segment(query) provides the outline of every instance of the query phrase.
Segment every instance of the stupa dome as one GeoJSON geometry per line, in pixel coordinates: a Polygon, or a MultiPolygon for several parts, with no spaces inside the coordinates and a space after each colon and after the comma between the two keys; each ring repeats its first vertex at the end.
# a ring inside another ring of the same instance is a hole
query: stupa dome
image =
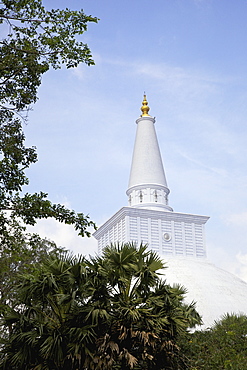
{"type": "Polygon", "coordinates": [[[164,276],[167,282],[173,284],[178,283],[184,286],[188,292],[185,301],[189,303],[194,300],[196,303],[197,310],[203,318],[203,326],[200,328],[206,328],[213,325],[216,319],[217,320],[227,313],[247,313],[247,283],[230,273],[222,269],[217,267],[212,263],[206,259],[199,259],[184,257],[174,257],[170,258],[164,257],[167,268],[163,270],[164,276]]]}

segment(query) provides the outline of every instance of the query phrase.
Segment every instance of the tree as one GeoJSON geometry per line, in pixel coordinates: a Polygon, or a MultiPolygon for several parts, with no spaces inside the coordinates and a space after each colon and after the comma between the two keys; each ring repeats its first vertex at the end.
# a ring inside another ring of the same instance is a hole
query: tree
{"type": "Polygon", "coordinates": [[[92,270],[98,278],[92,285],[96,287],[92,297],[90,314],[97,324],[106,320],[110,321],[107,331],[102,335],[101,325],[99,325],[100,331],[98,336],[100,345],[96,357],[98,361],[99,369],[181,369],[186,367],[183,357],[176,343],[178,336],[190,327],[200,324],[201,320],[195,309],[195,304],[186,305],[183,301],[186,290],[180,286],[170,286],[160,279],[157,271],[165,266],[156,253],[147,250],[147,246],[141,245],[138,249],[132,244],[112,246],[105,248],[102,257],[93,258],[92,270]],[[110,309],[106,310],[103,302],[108,302],[110,309]]]}
{"type": "Polygon", "coordinates": [[[76,35],[82,35],[87,29],[88,22],[97,22],[98,18],[85,15],[83,10],[77,11],[72,11],[66,8],[65,10],[46,10],[42,4],[42,0],[2,0],[0,4],[0,23],[6,34],[5,38],[0,42],[1,63],[0,68],[0,87],[1,113],[2,117],[6,117],[6,113],[13,112],[20,114],[24,110],[28,110],[31,104],[36,102],[37,98],[37,90],[41,82],[41,75],[48,71],[50,67],[57,69],[63,64],[68,68],[74,67],[83,62],[90,66],[94,64],[89,47],[84,43],[76,39],[76,35]]]}
{"type": "Polygon", "coordinates": [[[22,277],[21,279],[22,274],[34,272],[38,265],[40,264],[50,255],[58,256],[66,253],[67,251],[61,247],[57,247],[55,243],[47,239],[43,239],[36,234],[22,233],[23,232],[18,233],[18,227],[14,227],[13,229],[15,233],[12,237],[14,238],[11,249],[6,246],[1,248],[5,253],[1,253],[0,266],[0,282],[1,286],[0,295],[0,313],[4,312],[7,306],[15,307],[17,303],[16,296],[16,287],[21,283],[22,277]]]}
{"type": "Polygon", "coordinates": [[[88,216],[68,209],[62,205],[52,203],[45,192],[31,194],[23,192],[23,187],[29,183],[24,171],[37,160],[36,147],[26,148],[25,143],[25,136],[23,130],[23,125],[27,119],[27,114],[32,104],[36,102],[38,98],[37,94],[42,75],[51,68],[60,68],[63,64],[68,68],[74,67],[83,62],[90,66],[94,64],[90,50],[86,44],[76,39],[86,31],[88,22],[97,22],[98,18],[85,15],[83,11],[59,10],[46,10],[42,4],[42,0],[1,0],[0,5],[0,25],[5,36],[0,42],[0,138],[0,258],[4,262],[7,255],[8,263],[4,273],[0,274],[1,298],[2,302],[8,299],[6,282],[11,280],[12,269],[8,270],[10,279],[6,279],[7,267],[16,262],[13,266],[18,266],[16,258],[19,253],[19,261],[27,256],[27,252],[34,240],[25,234],[25,225],[34,225],[38,219],[51,217],[67,224],[72,224],[81,236],[90,236],[89,227],[95,228],[95,224],[90,220],[88,216]]]}
{"type": "MultiPolygon", "coordinates": [[[[42,0],[2,0],[0,6],[0,24],[6,24],[7,35],[0,43],[1,62],[0,69],[0,97],[1,101],[0,110],[0,152],[1,156],[0,167],[0,209],[12,211],[10,218],[19,217],[27,224],[35,225],[36,219],[51,217],[69,224],[74,224],[76,229],[83,236],[86,231],[87,226],[95,226],[82,214],[76,214],[59,205],[54,205],[47,199],[47,193],[19,195],[23,186],[29,184],[24,172],[32,163],[37,161],[36,147],[26,148],[24,144],[25,138],[22,128],[22,122],[19,117],[23,117],[23,111],[29,109],[31,104],[37,100],[37,90],[41,82],[41,77],[50,67],[59,68],[63,63],[68,68],[77,66],[77,64],[83,62],[89,65],[94,64],[88,46],[76,40],[76,35],[81,35],[87,28],[87,22],[97,22],[97,18],[85,15],[83,11],[59,10],[46,10],[42,4],[42,0]]],[[[8,233],[8,223],[2,211],[0,218],[0,233],[6,237],[8,233]]]]}
{"type": "Polygon", "coordinates": [[[82,325],[85,320],[84,306],[87,298],[87,291],[83,286],[85,282],[85,265],[83,257],[78,259],[68,255],[61,258],[51,257],[38,268],[36,273],[27,275],[19,291],[19,300],[20,306],[14,310],[9,307],[9,310],[5,312],[5,322],[9,330],[9,338],[2,336],[2,343],[4,343],[4,347],[1,353],[0,368],[27,369],[69,369],[72,362],[72,368],[76,369],[81,360],[74,355],[73,343],[80,347],[80,353],[86,355],[83,349],[87,350],[87,343],[92,341],[93,328],[82,325]]]}
{"type": "Polygon", "coordinates": [[[171,287],[160,280],[158,270],[164,266],[159,257],[145,246],[136,247],[129,244],[112,246],[105,249],[102,256],[88,259],[70,256],[59,258],[54,256],[42,264],[39,273],[26,275],[18,291],[19,305],[5,313],[4,322],[8,336],[2,336],[2,349],[0,357],[0,369],[24,370],[37,369],[63,370],[68,369],[92,369],[96,370],[119,369],[185,369],[186,365],[177,343],[178,336],[192,326],[200,323],[200,318],[196,311],[193,304],[188,306],[183,303],[184,288],[178,287],[171,287]]]}
{"type": "Polygon", "coordinates": [[[188,334],[181,340],[181,344],[182,350],[189,359],[189,363],[192,369],[203,370],[228,369],[239,370],[245,370],[247,367],[247,316],[242,314],[225,314],[221,320],[216,321],[214,325],[209,329],[188,334]]]}

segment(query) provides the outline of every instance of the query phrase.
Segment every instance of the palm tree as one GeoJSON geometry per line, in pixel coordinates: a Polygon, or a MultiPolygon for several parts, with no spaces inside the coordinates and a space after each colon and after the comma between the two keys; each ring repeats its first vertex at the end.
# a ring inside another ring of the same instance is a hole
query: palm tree
{"type": "MultiPolygon", "coordinates": [[[[184,288],[179,286],[171,287],[161,280],[158,271],[165,266],[159,256],[144,245],[137,248],[133,243],[122,244],[111,245],[104,249],[102,256],[91,259],[91,267],[95,274],[97,269],[98,278],[105,288],[99,292],[105,292],[103,301],[107,302],[107,306],[97,305],[102,303],[102,300],[93,303],[97,306],[92,305],[90,315],[97,317],[97,323],[101,322],[103,316],[107,323],[105,332],[99,324],[97,328],[98,347],[95,355],[100,369],[150,369],[177,368],[174,366],[182,366],[181,356],[175,341],[180,332],[186,331],[190,327],[200,323],[200,317],[196,311],[194,303],[188,306],[183,303],[183,297],[186,292],[184,288]]],[[[98,287],[94,293],[98,294],[98,287]]]]}
{"type": "Polygon", "coordinates": [[[24,370],[29,369],[76,369],[82,364],[82,359],[86,363],[91,354],[89,348],[94,339],[93,327],[84,325],[86,314],[83,309],[88,296],[84,288],[86,277],[85,260],[81,258],[67,256],[59,258],[54,257],[46,261],[37,275],[25,276],[23,283],[18,289],[19,297],[19,305],[14,311],[13,309],[6,313],[4,318],[5,324],[9,329],[9,337],[5,341],[1,357],[0,368],[24,370]]]}
{"type": "Polygon", "coordinates": [[[137,247],[132,243],[111,245],[104,249],[102,256],[91,257],[87,260],[82,257],[64,256],[59,258],[54,256],[43,263],[38,273],[23,277],[23,282],[18,289],[19,305],[5,314],[4,322],[10,334],[3,344],[0,362],[0,369],[27,370],[52,370],[79,369],[90,370],[125,369],[182,369],[184,365],[176,341],[178,335],[201,320],[193,304],[189,306],[183,305],[184,288],[177,286],[171,287],[161,280],[158,271],[164,266],[159,256],[143,245],[137,247]]]}

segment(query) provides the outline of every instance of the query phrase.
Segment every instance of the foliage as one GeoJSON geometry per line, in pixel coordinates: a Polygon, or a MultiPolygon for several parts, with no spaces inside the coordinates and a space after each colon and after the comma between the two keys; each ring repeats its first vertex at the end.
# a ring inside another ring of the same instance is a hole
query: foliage
{"type": "Polygon", "coordinates": [[[19,305],[5,313],[3,322],[9,337],[2,337],[2,349],[0,359],[0,369],[24,370],[35,369],[63,370],[68,369],[92,369],[96,370],[119,369],[183,369],[187,368],[177,344],[178,336],[194,325],[200,323],[200,318],[192,304],[188,306],[183,303],[184,288],[178,286],[172,287],[161,281],[158,270],[164,267],[159,257],[142,245],[138,248],[129,243],[124,245],[113,245],[105,249],[102,256],[88,258],[67,256],[60,258],[53,256],[43,263],[39,274],[30,274],[25,276],[18,290],[19,305]]]}
{"type": "Polygon", "coordinates": [[[247,370],[247,316],[245,315],[226,314],[223,318],[215,323],[212,328],[202,331],[197,331],[191,334],[187,334],[181,341],[182,350],[190,360],[190,365],[193,370],[209,370],[222,369],[243,370],[247,370]]]}
{"type": "Polygon", "coordinates": [[[60,68],[63,64],[68,68],[74,67],[82,62],[88,65],[94,64],[90,50],[87,45],[76,39],[86,31],[88,22],[97,22],[97,18],[85,15],[83,11],[59,10],[46,10],[42,4],[42,0],[0,0],[0,23],[4,37],[0,42],[0,153],[0,256],[2,263],[2,269],[0,275],[1,299],[2,303],[11,298],[7,294],[13,282],[17,278],[12,276],[14,271],[19,271],[19,267],[29,263],[34,249],[34,239],[37,243],[37,249],[42,244],[48,247],[48,242],[25,234],[25,225],[34,225],[38,219],[51,217],[61,222],[73,225],[81,236],[90,236],[88,229],[91,226],[95,228],[95,224],[85,215],[66,208],[62,205],[52,203],[45,192],[31,194],[23,192],[23,187],[28,184],[28,179],[25,174],[25,170],[33,163],[37,161],[36,147],[25,147],[25,136],[23,130],[26,115],[32,104],[38,100],[37,92],[40,85],[42,75],[51,68],[60,68]]]}
{"type": "Polygon", "coordinates": [[[82,62],[90,66],[94,64],[89,47],[84,43],[76,39],[76,36],[81,35],[87,30],[87,24],[90,22],[97,22],[98,18],[85,15],[83,10],[77,11],[55,9],[47,10],[42,4],[42,0],[2,0],[0,4],[0,23],[7,36],[0,43],[0,56],[1,60],[0,71],[0,90],[1,112],[10,111],[19,112],[27,108],[37,100],[37,90],[41,82],[41,78],[42,74],[48,71],[50,67],[60,68],[63,63],[67,68],[75,67],[82,62]]]}
{"type": "Polygon", "coordinates": [[[87,22],[97,22],[97,18],[85,15],[83,11],[57,10],[46,10],[42,5],[42,0],[2,0],[0,4],[0,24],[6,25],[5,29],[7,33],[6,37],[0,42],[1,63],[0,68],[0,159],[0,235],[6,239],[9,232],[9,219],[22,219],[25,224],[34,225],[37,219],[51,217],[68,224],[73,224],[80,235],[91,235],[85,230],[89,226],[95,226],[85,215],[68,210],[61,205],[54,205],[47,198],[46,193],[20,195],[23,186],[28,184],[28,180],[24,170],[37,161],[36,147],[25,148],[25,138],[22,127],[22,121],[14,113],[20,114],[37,100],[37,90],[41,82],[41,75],[51,67],[58,68],[64,63],[68,68],[76,66],[80,61],[90,65],[94,63],[87,45],[77,41],[75,36],[80,35],[87,30],[87,22]],[[4,211],[10,211],[7,216],[4,211]]]}
{"type": "Polygon", "coordinates": [[[7,305],[13,307],[17,304],[16,289],[17,285],[22,281],[21,274],[29,272],[34,272],[43,261],[50,255],[57,256],[67,252],[62,248],[57,247],[54,242],[48,241],[50,240],[40,238],[37,234],[27,234],[22,232],[22,230],[19,231],[19,225],[15,225],[11,231],[15,233],[9,237],[13,238],[13,242],[11,248],[6,245],[1,247],[0,270],[0,312],[2,312],[6,309],[7,305]]]}

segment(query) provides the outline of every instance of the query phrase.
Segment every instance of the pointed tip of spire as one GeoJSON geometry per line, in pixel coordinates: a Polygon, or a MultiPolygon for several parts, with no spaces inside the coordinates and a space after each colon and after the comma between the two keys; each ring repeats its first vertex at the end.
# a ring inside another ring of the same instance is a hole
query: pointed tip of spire
{"type": "Polygon", "coordinates": [[[142,111],[141,117],[149,116],[150,118],[150,115],[148,113],[150,109],[148,105],[148,103],[146,99],[146,95],[144,91],[144,97],[142,103],[141,111],[142,111]]]}

